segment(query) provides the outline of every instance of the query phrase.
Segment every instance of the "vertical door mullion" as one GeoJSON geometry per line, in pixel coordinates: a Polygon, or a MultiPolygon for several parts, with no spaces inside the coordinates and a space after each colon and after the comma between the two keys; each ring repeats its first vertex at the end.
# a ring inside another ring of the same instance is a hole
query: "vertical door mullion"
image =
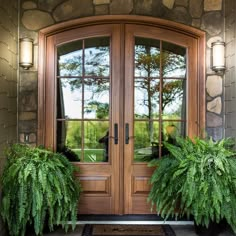
{"type": "MultiPolygon", "coordinates": [[[[134,80],[133,82],[134,74],[134,37],[133,32],[129,30],[129,26],[127,26],[125,30],[125,81],[124,100],[125,98],[124,105],[124,124],[129,124],[129,136],[134,136],[134,116],[133,112],[134,106],[134,80]]],[[[131,187],[133,169],[132,168],[133,155],[134,143],[134,138],[129,139],[129,143],[124,145],[124,182],[126,183],[124,186],[124,214],[132,214],[132,202],[131,195],[132,191],[131,187]]]]}
{"type": "Polygon", "coordinates": [[[122,214],[123,199],[120,195],[120,192],[123,187],[121,162],[122,162],[122,153],[121,148],[122,146],[121,123],[122,122],[120,114],[123,112],[120,110],[122,102],[122,81],[121,83],[122,78],[121,59],[121,25],[114,25],[111,38],[111,91],[110,95],[111,97],[111,111],[110,126],[112,139],[110,139],[111,148],[110,149],[111,153],[110,158],[110,162],[112,170],[112,192],[113,196],[112,207],[114,214],[122,214]],[[118,139],[115,145],[115,139],[114,141],[115,136],[115,127],[117,127],[117,131],[118,139]]]}

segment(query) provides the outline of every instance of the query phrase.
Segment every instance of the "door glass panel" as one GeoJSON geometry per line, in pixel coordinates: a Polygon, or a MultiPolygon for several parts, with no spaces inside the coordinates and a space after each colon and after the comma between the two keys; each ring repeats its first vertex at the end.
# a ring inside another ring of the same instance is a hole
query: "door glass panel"
{"type": "Polygon", "coordinates": [[[162,41],[162,48],[161,55],[162,60],[161,61],[162,71],[162,75],[164,78],[168,78],[172,77],[175,78],[186,78],[186,48],[181,47],[181,46],[166,42],[162,41]]]}
{"type": "Polygon", "coordinates": [[[58,81],[58,89],[57,104],[58,102],[57,117],[60,118],[71,118],[69,119],[78,118],[82,118],[82,79],[80,78],[77,79],[73,78],[60,78],[58,81]]]}
{"type": "Polygon", "coordinates": [[[160,41],[158,40],[136,37],[135,40],[135,57],[134,100],[134,161],[139,162],[148,161],[159,156],[159,122],[152,119],[158,119],[159,115],[160,81],[160,41]],[[145,119],[147,121],[141,121],[145,119]]]}
{"type": "Polygon", "coordinates": [[[158,40],[144,38],[136,37],[135,40],[135,77],[159,77],[160,70],[160,41],[158,40]]]}
{"type": "Polygon", "coordinates": [[[57,124],[57,151],[62,153],[71,161],[81,161],[82,159],[81,153],[82,145],[82,134],[81,132],[82,122],[78,121],[58,121],[57,124]]]}
{"type": "Polygon", "coordinates": [[[97,78],[93,79],[86,79],[84,85],[85,83],[84,90],[84,116],[85,118],[96,119],[96,118],[101,119],[107,119],[109,116],[109,79],[97,78]]]}
{"type": "Polygon", "coordinates": [[[85,42],[85,75],[108,76],[109,76],[110,72],[110,67],[109,63],[110,63],[109,57],[110,51],[110,46],[109,48],[110,41],[109,37],[102,37],[100,38],[96,38],[86,39],[85,42]]]}
{"type": "Polygon", "coordinates": [[[110,37],[99,37],[97,38],[86,39],[62,45],[57,48],[58,60],[57,89],[57,151],[62,151],[70,160],[72,154],[76,158],[76,161],[87,162],[107,162],[109,159],[109,133],[110,89],[110,37]]]}
{"type": "MultiPolygon", "coordinates": [[[[176,137],[185,137],[186,135],[186,123],[184,122],[168,121],[164,121],[162,125],[162,140],[169,143],[174,144],[176,144],[176,137]]],[[[162,147],[161,152],[162,156],[165,155],[167,155],[169,153],[167,149],[163,146],[162,147]]]]}
{"type": "Polygon", "coordinates": [[[162,52],[161,50],[162,60],[161,62],[162,66],[162,111],[163,119],[175,119],[186,120],[186,49],[180,46],[166,42],[162,42],[162,52]]]}
{"type": "Polygon", "coordinates": [[[134,53],[135,51],[134,60],[134,124],[134,161],[149,161],[154,158],[158,158],[167,153],[162,141],[173,141],[176,136],[185,136],[186,124],[186,49],[180,46],[159,40],[136,37],[135,40],[134,53]],[[167,130],[169,131],[175,127],[175,131],[171,131],[174,133],[168,133],[167,130]],[[162,126],[161,130],[158,129],[162,126]]]}
{"type": "Polygon", "coordinates": [[[135,118],[149,118],[149,119],[153,118],[157,118],[159,114],[159,89],[160,83],[158,79],[154,78],[136,78],[135,81],[135,110],[135,118]]]}
{"type": "Polygon", "coordinates": [[[149,161],[154,158],[158,158],[159,154],[159,124],[158,122],[150,121],[135,121],[134,128],[134,134],[135,132],[134,141],[134,158],[135,162],[138,162],[149,161]]]}
{"type": "Polygon", "coordinates": [[[109,123],[107,122],[93,121],[87,121],[85,122],[84,123],[84,161],[87,162],[101,162],[108,161],[109,151],[109,136],[107,131],[109,130],[109,123]]]}
{"type": "Polygon", "coordinates": [[[168,142],[170,143],[174,143],[176,138],[176,137],[181,136],[185,136],[186,134],[185,126],[186,126],[185,122],[168,121],[164,121],[162,127],[163,140],[168,142]]]}
{"type": "Polygon", "coordinates": [[[82,74],[83,62],[82,58],[83,52],[82,47],[82,42],[81,40],[62,45],[57,48],[58,58],[58,75],[63,76],[81,76],[82,74]]]}
{"type": "Polygon", "coordinates": [[[163,119],[172,119],[185,120],[186,118],[186,80],[184,79],[165,79],[163,80],[162,99],[162,111],[163,119]]]}
{"type": "Polygon", "coordinates": [[[109,131],[108,133],[109,126],[109,122],[107,121],[102,122],[98,121],[88,121],[84,122],[74,121],[58,121],[57,128],[57,151],[62,153],[71,161],[97,162],[104,162],[108,161],[109,153],[109,131]]]}

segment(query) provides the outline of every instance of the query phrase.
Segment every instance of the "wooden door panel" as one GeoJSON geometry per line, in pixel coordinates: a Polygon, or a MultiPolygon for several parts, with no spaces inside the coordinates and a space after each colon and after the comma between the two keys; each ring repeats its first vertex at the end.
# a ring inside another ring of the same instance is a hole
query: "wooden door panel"
{"type": "Polygon", "coordinates": [[[151,207],[149,203],[147,202],[147,198],[151,187],[150,180],[150,178],[154,170],[153,168],[147,167],[146,163],[142,164],[138,163],[139,164],[133,164],[131,182],[131,194],[130,198],[131,198],[129,210],[129,214],[153,214],[153,212],[151,212],[151,207]]]}
{"type": "Polygon", "coordinates": [[[148,194],[150,190],[151,187],[149,182],[150,178],[150,176],[133,176],[132,181],[132,191],[133,195],[146,194],[148,194]]]}
{"type": "Polygon", "coordinates": [[[114,198],[111,186],[115,185],[114,184],[112,177],[112,166],[107,163],[106,164],[102,164],[80,163],[82,164],[77,164],[81,171],[76,173],[76,177],[80,180],[82,187],[83,192],[79,202],[78,211],[79,214],[114,214],[114,198]]]}
{"type": "Polygon", "coordinates": [[[82,195],[82,196],[79,202],[78,211],[79,214],[114,214],[113,208],[112,205],[113,205],[112,200],[113,202],[112,197],[104,196],[99,196],[101,197],[96,196],[92,196],[82,195]]]}
{"type": "Polygon", "coordinates": [[[129,214],[153,214],[157,213],[155,211],[153,212],[151,211],[151,207],[150,203],[147,202],[147,200],[148,194],[142,194],[142,196],[132,196],[132,202],[130,212],[129,214]]]}
{"type": "Polygon", "coordinates": [[[133,164],[132,173],[132,184],[131,182],[132,188],[132,192],[133,196],[136,195],[148,194],[150,190],[151,187],[150,182],[150,178],[154,170],[154,168],[149,167],[148,168],[146,163],[142,164],[138,163],[139,164],[133,164]]]}
{"type": "Polygon", "coordinates": [[[111,183],[111,176],[80,176],[80,180],[82,187],[83,191],[83,195],[91,194],[98,195],[110,195],[111,193],[111,187],[110,189],[111,183]]]}

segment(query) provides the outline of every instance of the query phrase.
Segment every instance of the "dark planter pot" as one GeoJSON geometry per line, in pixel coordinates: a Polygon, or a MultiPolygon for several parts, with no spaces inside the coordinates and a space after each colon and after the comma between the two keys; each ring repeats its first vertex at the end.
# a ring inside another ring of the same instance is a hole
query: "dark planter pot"
{"type": "MultiPolygon", "coordinates": [[[[34,236],[35,234],[34,226],[32,225],[27,225],[25,236],[34,236]]],[[[48,226],[46,225],[48,224],[45,224],[43,230],[43,234],[51,233],[50,232],[50,230],[48,226]]]]}
{"type": "Polygon", "coordinates": [[[220,234],[221,232],[227,228],[227,224],[226,220],[222,220],[218,223],[214,222],[210,222],[208,226],[209,227],[206,227],[202,225],[197,225],[194,220],[195,232],[200,236],[216,236],[220,234]]]}
{"type": "MultiPolygon", "coordinates": [[[[28,223],[26,229],[26,236],[31,236],[35,235],[35,232],[33,223],[31,224],[28,223]]],[[[48,220],[49,216],[47,215],[46,214],[45,221],[43,227],[43,234],[46,234],[51,232],[48,225],[48,220]]],[[[56,227],[57,227],[59,226],[54,226],[54,231],[56,227]]]]}
{"type": "MultiPolygon", "coordinates": [[[[50,230],[48,225],[47,222],[44,224],[43,231],[43,235],[46,234],[52,233],[52,232],[57,230],[60,229],[61,229],[61,225],[54,225],[53,231],[50,230]]],[[[27,223],[26,229],[25,236],[34,236],[36,235],[35,232],[33,224],[31,224],[27,223]]],[[[2,232],[3,232],[3,235],[10,236],[9,230],[7,225],[3,225],[5,226],[2,232]]]]}

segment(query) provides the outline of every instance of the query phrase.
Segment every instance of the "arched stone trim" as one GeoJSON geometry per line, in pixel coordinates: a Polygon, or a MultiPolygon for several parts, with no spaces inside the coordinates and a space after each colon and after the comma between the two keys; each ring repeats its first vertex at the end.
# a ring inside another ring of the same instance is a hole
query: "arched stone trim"
{"type": "Polygon", "coordinates": [[[39,34],[47,36],[51,35],[71,29],[91,25],[97,25],[115,23],[130,23],[144,25],[151,25],[156,27],[163,28],[189,35],[193,37],[198,38],[205,37],[205,32],[196,28],[179,23],[173,21],[157,18],[146,16],[124,15],[108,15],[104,16],[93,16],[76,19],[71,20],[53,25],[40,30],[39,34]]]}

